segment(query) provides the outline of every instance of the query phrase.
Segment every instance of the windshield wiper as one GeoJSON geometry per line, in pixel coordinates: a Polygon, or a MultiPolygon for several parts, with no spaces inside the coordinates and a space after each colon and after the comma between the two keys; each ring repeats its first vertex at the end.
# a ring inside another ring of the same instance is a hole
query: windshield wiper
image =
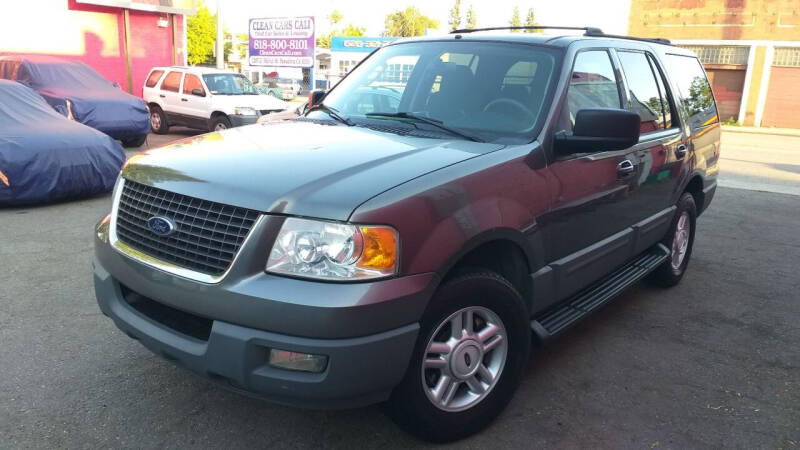
{"type": "Polygon", "coordinates": [[[351,120],[345,117],[338,113],[336,109],[328,106],[323,103],[318,104],[313,106],[306,112],[311,112],[317,110],[321,110],[336,120],[345,124],[351,126],[355,125],[351,120]]]}
{"type": "Polygon", "coordinates": [[[436,127],[449,133],[474,142],[481,142],[481,139],[457,129],[444,125],[443,121],[410,112],[373,112],[365,114],[368,117],[377,117],[396,118],[416,120],[436,127]]]}

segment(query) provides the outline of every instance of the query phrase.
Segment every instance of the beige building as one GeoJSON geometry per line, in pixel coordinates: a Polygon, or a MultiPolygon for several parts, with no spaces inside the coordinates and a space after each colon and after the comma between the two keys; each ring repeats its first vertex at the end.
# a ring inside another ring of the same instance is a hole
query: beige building
{"type": "Polygon", "coordinates": [[[800,30],[800,0],[631,0],[629,34],[635,36],[668,38],[675,44],[695,50],[709,74],[722,121],[735,121],[741,124],[753,126],[800,128],[800,30]]]}

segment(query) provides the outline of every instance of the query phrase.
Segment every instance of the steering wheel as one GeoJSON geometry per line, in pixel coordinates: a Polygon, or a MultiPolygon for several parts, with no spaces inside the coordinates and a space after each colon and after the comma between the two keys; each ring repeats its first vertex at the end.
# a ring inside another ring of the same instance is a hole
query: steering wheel
{"type": "Polygon", "coordinates": [[[485,112],[489,112],[489,110],[498,105],[502,104],[506,104],[510,105],[515,108],[528,118],[531,122],[535,118],[535,114],[526,106],[522,103],[516,100],[508,98],[498,98],[493,100],[486,105],[483,110],[485,112]]]}

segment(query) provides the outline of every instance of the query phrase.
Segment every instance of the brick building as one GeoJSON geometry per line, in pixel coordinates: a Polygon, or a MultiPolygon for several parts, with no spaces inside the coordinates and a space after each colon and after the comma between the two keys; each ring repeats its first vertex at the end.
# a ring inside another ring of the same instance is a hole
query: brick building
{"type": "Polygon", "coordinates": [[[152,66],[185,64],[185,16],[194,13],[193,0],[15,0],[3,5],[3,11],[0,15],[0,55],[17,54],[46,54],[70,60],[79,60],[91,66],[106,78],[117,83],[128,92],[141,96],[144,80],[152,66]]]}
{"type": "Polygon", "coordinates": [[[629,23],[629,35],[646,37],[665,37],[675,44],[695,50],[709,74],[722,121],[733,119],[741,124],[753,126],[800,128],[800,52],[800,2],[796,0],[631,0],[629,23]]]}

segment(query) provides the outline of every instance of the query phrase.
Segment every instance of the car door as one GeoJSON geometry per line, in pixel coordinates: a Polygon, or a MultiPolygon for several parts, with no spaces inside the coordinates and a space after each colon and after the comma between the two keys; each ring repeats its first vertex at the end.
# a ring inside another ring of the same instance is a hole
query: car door
{"type": "Polygon", "coordinates": [[[166,114],[170,124],[184,124],[183,116],[180,112],[180,89],[183,76],[183,72],[177,71],[170,71],[164,78],[161,84],[158,96],[162,109],[166,114]]]}
{"type": "Polygon", "coordinates": [[[641,118],[639,144],[635,146],[640,165],[636,179],[632,180],[632,189],[629,194],[632,213],[637,214],[634,229],[634,253],[638,254],[662,239],[668,227],[675,209],[672,194],[678,187],[687,148],[686,136],[680,128],[671,93],[664,81],[663,74],[652,53],[643,49],[618,48],[614,53],[619,62],[626,92],[626,109],[637,113],[641,118]]]}
{"type": "Polygon", "coordinates": [[[210,115],[209,106],[210,98],[199,77],[193,74],[185,73],[183,80],[180,95],[180,102],[178,106],[178,112],[183,115],[185,120],[200,128],[206,128],[210,115]]]}
{"type": "MultiPolygon", "coordinates": [[[[631,228],[639,216],[632,208],[631,195],[639,175],[639,157],[634,149],[602,151],[561,156],[550,155],[550,162],[546,171],[550,195],[551,210],[539,220],[545,242],[547,260],[553,272],[556,298],[567,297],[621,265],[632,256],[633,234],[631,228]]],[[[563,96],[555,131],[572,132],[576,112],[589,108],[621,108],[624,104],[621,78],[608,49],[591,48],[580,51],[575,55],[565,97],[563,96]]]]}

